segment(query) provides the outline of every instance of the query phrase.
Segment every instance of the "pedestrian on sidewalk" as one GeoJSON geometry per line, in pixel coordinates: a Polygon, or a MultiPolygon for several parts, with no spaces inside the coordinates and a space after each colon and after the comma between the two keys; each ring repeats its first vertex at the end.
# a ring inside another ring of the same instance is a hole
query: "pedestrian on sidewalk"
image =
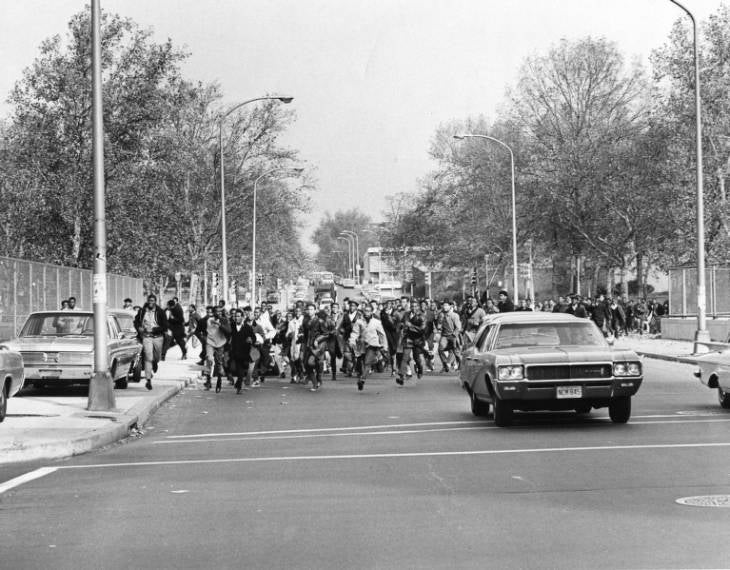
{"type": "Polygon", "coordinates": [[[181,349],[181,360],[187,359],[186,339],[184,315],[182,307],[174,299],[167,302],[167,308],[166,315],[168,319],[168,325],[170,334],[166,336],[163,344],[162,359],[164,362],[168,350],[175,344],[181,349]]]}
{"type": "Polygon", "coordinates": [[[143,347],[144,365],[147,389],[151,391],[153,375],[157,371],[162,352],[164,337],[168,329],[168,325],[165,311],[157,305],[156,295],[152,294],[147,297],[147,302],[136,315],[134,325],[142,342],[143,347]]]}

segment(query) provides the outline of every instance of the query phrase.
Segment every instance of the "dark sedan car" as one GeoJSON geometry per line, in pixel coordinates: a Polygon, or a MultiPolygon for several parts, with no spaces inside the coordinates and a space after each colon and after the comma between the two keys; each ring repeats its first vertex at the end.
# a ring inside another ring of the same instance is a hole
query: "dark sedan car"
{"type": "Polygon", "coordinates": [[[610,346],[597,326],[591,321],[564,314],[527,312],[492,314],[481,326],[472,345],[465,349],[460,374],[460,382],[470,396],[472,412],[479,416],[487,415],[492,407],[496,426],[506,426],[511,423],[514,410],[574,410],[579,413],[588,413],[593,408],[608,407],[611,420],[617,423],[628,422],[631,412],[631,398],[638,390],[643,380],[641,364],[637,355],[631,350],[615,350],[610,346]]]}

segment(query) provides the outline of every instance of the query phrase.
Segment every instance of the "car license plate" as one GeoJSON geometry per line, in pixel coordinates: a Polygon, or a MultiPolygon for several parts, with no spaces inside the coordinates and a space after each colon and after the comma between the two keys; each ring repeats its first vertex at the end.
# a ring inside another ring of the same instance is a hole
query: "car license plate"
{"type": "Polygon", "coordinates": [[[557,386],[557,399],[582,398],[582,386],[557,386]]]}

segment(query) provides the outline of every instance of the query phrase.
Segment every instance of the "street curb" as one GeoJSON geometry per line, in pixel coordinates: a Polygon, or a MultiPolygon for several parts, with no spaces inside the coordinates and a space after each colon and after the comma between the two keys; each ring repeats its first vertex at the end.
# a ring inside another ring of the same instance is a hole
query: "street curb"
{"type": "MultiPolygon", "coordinates": [[[[194,383],[194,378],[188,377],[175,381],[176,385],[170,386],[152,399],[140,402],[125,413],[117,416],[110,415],[110,426],[96,429],[82,436],[62,442],[50,442],[36,445],[27,448],[21,447],[15,449],[3,450],[3,455],[0,460],[0,464],[9,464],[44,459],[61,459],[83,454],[117,442],[128,437],[134,428],[140,429],[160,406],[190,385],[194,383]]],[[[103,414],[90,412],[90,416],[103,414]]]]}

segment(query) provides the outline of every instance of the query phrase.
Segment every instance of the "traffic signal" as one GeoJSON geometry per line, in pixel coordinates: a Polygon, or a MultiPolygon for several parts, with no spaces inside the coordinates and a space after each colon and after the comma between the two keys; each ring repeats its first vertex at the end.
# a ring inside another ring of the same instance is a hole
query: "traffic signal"
{"type": "Polygon", "coordinates": [[[217,289],[219,285],[219,277],[217,272],[213,272],[211,276],[212,287],[217,289]]]}
{"type": "Polygon", "coordinates": [[[263,286],[264,280],[264,276],[262,273],[258,273],[257,276],[257,285],[259,286],[263,286]]]}
{"type": "Polygon", "coordinates": [[[472,286],[477,284],[477,270],[475,267],[472,272],[471,279],[472,286]]]}

